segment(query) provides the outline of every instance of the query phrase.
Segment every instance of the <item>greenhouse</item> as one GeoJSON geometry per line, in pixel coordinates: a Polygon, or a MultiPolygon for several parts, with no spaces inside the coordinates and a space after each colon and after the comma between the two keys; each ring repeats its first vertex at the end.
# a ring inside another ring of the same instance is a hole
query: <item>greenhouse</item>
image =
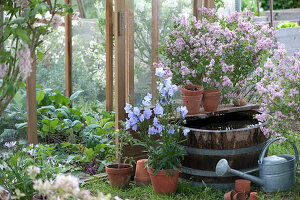
{"type": "Polygon", "coordinates": [[[300,200],[300,171],[299,162],[300,140],[300,0],[90,0],[0,0],[0,200],[101,200],[137,199],[238,200],[282,200],[300,200]]]}

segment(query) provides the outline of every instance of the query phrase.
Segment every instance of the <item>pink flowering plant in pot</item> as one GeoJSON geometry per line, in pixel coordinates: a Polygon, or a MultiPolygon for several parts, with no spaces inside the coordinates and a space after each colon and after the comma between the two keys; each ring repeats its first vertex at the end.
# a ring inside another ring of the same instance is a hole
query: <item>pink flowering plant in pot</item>
{"type": "Polygon", "coordinates": [[[178,85],[191,84],[202,85],[205,90],[212,89],[217,89],[222,91],[222,101],[226,103],[234,99],[239,98],[249,92],[249,88],[254,89],[247,85],[249,79],[253,79],[252,73],[261,65],[264,63],[269,54],[270,49],[276,46],[274,38],[275,31],[267,25],[255,24],[252,19],[253,13],[248,11],[231,13],[226,17],[221,17],[212,9],[200,8],[201,20],[197,20],[194,16],[189,22],[184,16],[174,17],[174,30],[167,35],[164,42],[160,48],[160,52],[165,56],[165,60],[159,65],[164,67],[167,77],[172,77],[175,84],[178,85]]]}
{"type": "Polygon", "coordinates": [[[283,45],[280,45],[278,49],[275,49],[272,57],[268,59],[264,66],[264,67],[256,69],[256,75],[259,80],[256,85],[258,93],[258,100],[260,104],[260,108],[261,114],[257,114],[255,117],[262,123],[266,122],[266,126],[261,128],[264,133],[267,137],[276,137],[281,135],[288,136],[290,135],[299,137],[300,119],[300,52],[294,54],[296,56],[287,56],[287,53],[283,45]]]}
{"type": "MultiPolygon", "coordinates": [[[[125,110],[128,115],[126,122],[126,128],[127,130],[131,129],[137,132],[141,139],[141,143],[146,149],[148,155],[148,159],[147,163],[148,167],[154,169],[155,174],[160,170],[178,170],[181,166],[181,160],[186,153],[183,146],[179,145],[183,140],[183,135],[187,135],[190,129],[183,129],[181,126],[188,111],[185,106],[177,106],[174,101],[173,97],[177,90],[177,86],[173,84],[171,77],[160,81],[157,88],[158,94],[158,99],[153,110],[151,106],[152,95],[149,93],[144,97],[141,107],[134,107],[130,104],[126,104],[125,110]]],[[[157,68],[156,75],[160,78],[166,73],[161,68],[157,68]]]]}
{"type": "Polygon", "coordinates": [[[16,93],[19,88],[23,85],[23,80],[29,77],[32,71],[32,67],[38,57],[41,61],[43,58],[43,52],[39,51],[38,48],[43,41],[42,37],[50,33],[53,29],[57,29],[62,22],[61,15],[68,13],[72,13],[72,8],[67,4],[58,3],[57,0],[51,1],[54,5],[48,6],[46,0],[17,0],[13,1],[2,1],[2,10],[5,14],[4,20],[0,24],[3,29],[3,34],[1,34],[0,39],[2,48],[0,50],[0,117],[5,109],[16,93]]]}

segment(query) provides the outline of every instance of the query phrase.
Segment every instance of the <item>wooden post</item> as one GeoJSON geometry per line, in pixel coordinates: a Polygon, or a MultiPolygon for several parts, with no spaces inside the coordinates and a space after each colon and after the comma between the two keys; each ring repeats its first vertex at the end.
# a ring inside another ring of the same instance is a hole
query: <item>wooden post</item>
{"type": "Polygon", "coordinates": [[[155,68],[153,65],[153,63],[158,63],[159,61],[158,51],[159,35],[159,0],[152,0],[152,104],[156,103],[157,95],[156,89],[157,85],[156,83],[157,79],[155,75],[155,68]]]}
{"type": "Polygon", "coordinates": [[[115,29],[114,27],[115,43],[115,115],[116,129],[119,129],[119,123],[118,123],[120,120],[125,121],[125,110],[124,110],[126,98],[125,85],[126,85],[125,78],[125,0],[116,0],[115,3],[115,14],[114,21],[115,29]]]}
{"type": "Polygon", "coordinates": [[[270,27],[273,27],[273,0],[269,0],[270,4],[270,27]]]}
{"type": "Polygon", "coordinates": [[[257,16],[260,16],[260,13],[259,8],[260,10],[259,4],[259,0],[256,0],[257,6],[257,16]]]}
{"type": "Polygon", "coordinates": [[[209,8],[215,8],[215,0],[204,0],[204,7],[209,8]]]}
{"type": "Polygon", "coordinates": [[[193,5],[193,14],[196,18],[198,21],[200,19],[200,15],[198,9],[203,7],[203,1],[201,0],[194,0],[193,5]]]}
{"type": "MultiPolygon", "coordinates": [[[[65,19],[65,82],[66,96],[69,97],[71,96],[72,92],[72,27],[71,14],[66,14],[65,19]]],[[[65,0],[65,3],[70,4],[71,4],[71,0],[65,0]]]]}
{"type": "Polygon", "coordinates": [[[134,9],[134,0],[126,0],[125,3],[125,39],[125,66],[126,96],[126,102],[132,104],[134,103],[134,9]]]}
{"type": "Polygon", "coordinates": [[[79,17],[82,18],[86,18],[86,16],[84,8],[82,1],[83,0],[77,0],[78,8],[80,13],[79,17]]]}
{"type": "Polygon", "coordinates": [[[27,108],[28,128],[28,144],[37,144],[38,140],[37,133],[37,112],[36,93],[36,57],[34,53],[31,55],[34,62],[33,61],[32,67],[32,71],[30,75],[26,80],[27,103],[27,108]]]}
{"type": "Polygon", "coordinates": [[[113,14],[113,7],[112,0],[106,0],[106,110],[108,111],[112,111],[113,109],[113,14]]]}

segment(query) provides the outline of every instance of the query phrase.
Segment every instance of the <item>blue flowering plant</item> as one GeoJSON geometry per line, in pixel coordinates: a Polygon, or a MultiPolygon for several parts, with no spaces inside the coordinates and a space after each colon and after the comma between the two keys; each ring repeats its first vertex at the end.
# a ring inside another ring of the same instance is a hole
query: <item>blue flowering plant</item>
{"type": "Polygon", "coordinates": [[[125,110],[128,115],[126,122],[126,128],[127,130],[131,129],[140,135],[142,145],[145,147],[148,154],[148,167],[154,169],[156,174],[160,170],[166,170],[171,169],[176,170],[180,168],[181,160],[186,153],[182,145],[180,145],[190,130],[182,127],[186,115],[188,111],[185,106],[176,105],[173,96],[178,90],[177,86],[172,84],[171,78],[162,80],[162,77],[165,73],[163,69],[157,67],[156,71],[156,75],[161,79],[158,83],[157,91],[159,95],[154,108],[151,108],[152,95],[149,93],[144,97],[141,107],[135,107],[126,103],[125,110]]]}

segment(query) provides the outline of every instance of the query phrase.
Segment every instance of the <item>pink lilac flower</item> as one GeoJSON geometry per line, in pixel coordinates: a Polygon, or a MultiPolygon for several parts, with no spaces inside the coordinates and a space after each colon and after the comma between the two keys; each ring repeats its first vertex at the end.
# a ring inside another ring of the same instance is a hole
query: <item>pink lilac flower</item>
{"type": "Polygon", "coordinates": [[[30,50],[27,44],[25,44],[23,49],[17,50],[17,52],[16,53],[19,58],[19,65],[20,69],[23,74],[25,78],[29,77],[29,76],[32,71],[32,67],[33,59],[32,60],[30,50]]]}
{"type": "Polygon", "coordinates": [[[51,23],[50,21],[50,25],[52,25],[54,29],[57,29],[63,22],[61,16],[57,14],[56,13],[53,17],[51,23]]]}
{"type": "Polygon", "coordinates": [[[7,69],[7,65],[0,64],[0,78],[3,78],[5,75],[7,69]]]}

